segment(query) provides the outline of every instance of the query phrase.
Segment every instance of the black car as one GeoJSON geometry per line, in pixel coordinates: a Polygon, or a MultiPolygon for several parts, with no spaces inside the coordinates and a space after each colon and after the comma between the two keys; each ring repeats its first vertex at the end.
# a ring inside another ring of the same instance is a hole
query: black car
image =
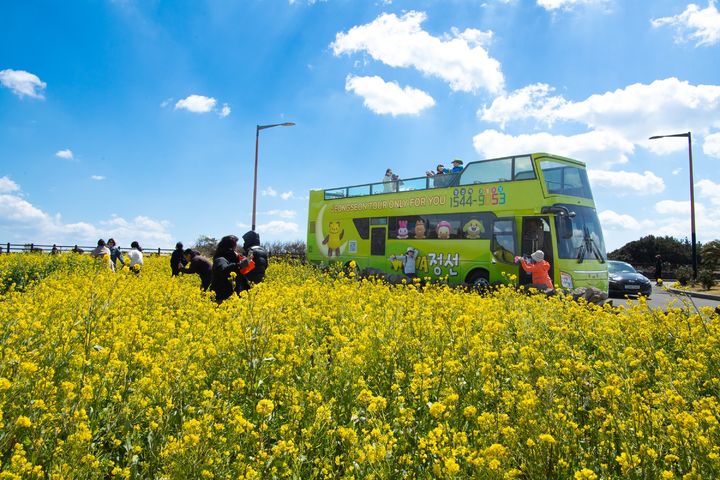
{"type": "Polygon", "coordinates": [[[649,297],[652,291],[652,286],[649,279],[635,270],[630,264],[624,262],[609,260],[608,263],[609,287],[609,294],[622,296],[625,295],[643,295],[649,297]]]}

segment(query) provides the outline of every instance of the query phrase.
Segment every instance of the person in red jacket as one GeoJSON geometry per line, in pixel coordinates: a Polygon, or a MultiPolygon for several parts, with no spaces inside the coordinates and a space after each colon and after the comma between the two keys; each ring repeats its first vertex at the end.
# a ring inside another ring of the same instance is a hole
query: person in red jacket
{"type": "Polygon", "coordinates": [[[524,258],[517,256],[515,258],[515,263],[519,262],[522,268],[526,272],[531,273],[533,286],[543,286],[550,290],[554,288],[553,284],[549,276],[550,264],[544,260],[544,251],[538,250],[531,254],[531,262],[529,262],[524,258]]]}

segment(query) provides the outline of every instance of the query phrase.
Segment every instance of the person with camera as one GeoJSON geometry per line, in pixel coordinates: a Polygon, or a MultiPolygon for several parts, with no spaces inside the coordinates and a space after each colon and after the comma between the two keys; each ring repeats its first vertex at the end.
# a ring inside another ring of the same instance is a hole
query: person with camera
{"type": "Polygon", "coordinates": [[[218,244],[213,258],[212,273],[212,278],[210,289],[215,292],[217,303],[221,303],[228,298],[235,292],[239,294],[242,291],[251,288],[245,275],[252,270],[255,266],[251,257],[246,257],[238,254],[236,250],[237,249],[238,237],[234,235],[229,235],[222,238],[218,244]]]}
{"type": "Polygon", "coordinates": [[[555,289],[549,275],[550,264],[544,260],[544,253],[542,250],[538,250],[530,255],[530,259],[518,256],[514,257],[515,263],[520,263],[520,265],[524,271],[530,273],[532,276],[532,284],[529,286],[548,291],[555,289]]]}
{"type": "Polygon", "coordinates": [[[399,176],[393,173],[392,169],[388,168],[383,179],[384,188],[384,192],[388,193],[391,192],[398,192],[399,176]]]}

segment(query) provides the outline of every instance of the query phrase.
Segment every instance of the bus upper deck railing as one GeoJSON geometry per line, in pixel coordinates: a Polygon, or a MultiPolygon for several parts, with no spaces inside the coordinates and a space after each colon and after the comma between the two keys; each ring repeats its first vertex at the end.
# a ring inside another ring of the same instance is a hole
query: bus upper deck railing
{"type": "Polygon", "coordinates": [[[400,179],[393,181],[387,181],[336,188],[324,190],[324,199],[329,200],[392,193],[412,191],[425,190],[436,188],[442,188],[457,185],[460,173],[448,173],[443,175],[427,176],[405,179],[400,179]]]}

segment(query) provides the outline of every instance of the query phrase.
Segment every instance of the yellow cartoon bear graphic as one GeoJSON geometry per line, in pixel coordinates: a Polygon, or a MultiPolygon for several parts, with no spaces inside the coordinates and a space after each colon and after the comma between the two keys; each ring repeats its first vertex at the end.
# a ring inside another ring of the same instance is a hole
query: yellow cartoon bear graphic
{"type": "Polygon", "coordinates": [[[463,230],[466,238],[471,239],[479,239],[481,235],[485,230],[483,224],[479,220],[475,219],[471,219],[464,225],[463,230]]]}
{"type": "Polygon", "coordinates": [[[335,252],[335,256],[340,256],[340,251],[341,241],[344,235],[344,229],[341,229],[340,221],[330,221],[329,224],[329,233],[325,237],[322,243],[323,245],[327,245],[328,249],[328,257],[331,257],[335,252]]]}

